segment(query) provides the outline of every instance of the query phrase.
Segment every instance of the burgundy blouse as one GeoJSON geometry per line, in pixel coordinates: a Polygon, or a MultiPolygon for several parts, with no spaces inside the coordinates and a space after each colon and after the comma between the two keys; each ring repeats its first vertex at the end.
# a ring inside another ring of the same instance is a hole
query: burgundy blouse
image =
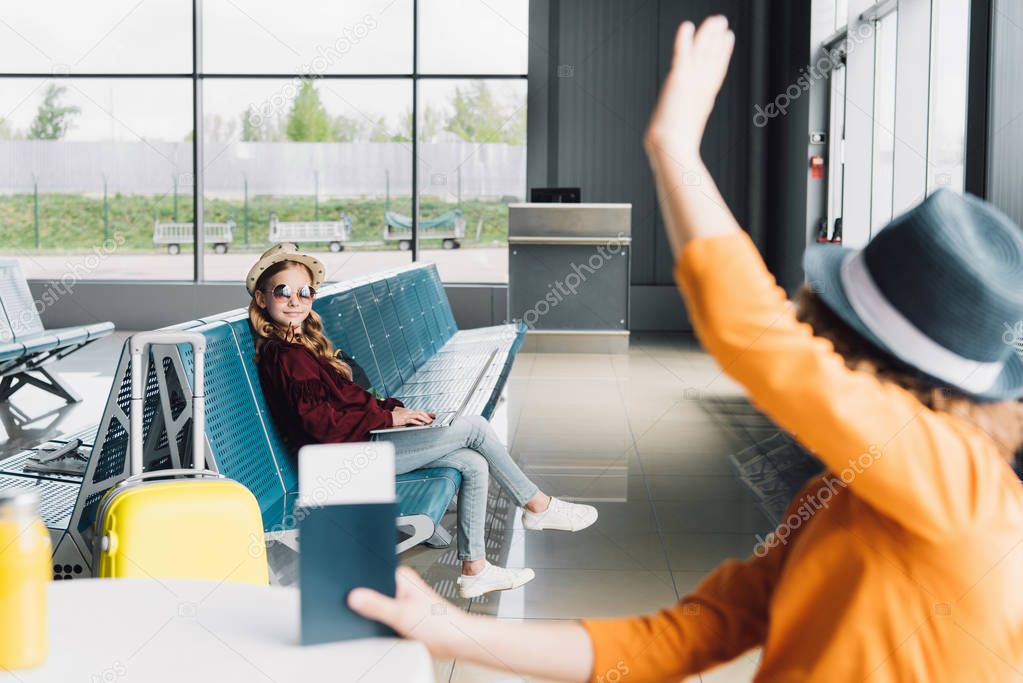
{"type": "Polygon", "coordinates": [[[328,443],[369,441],[371,430],[393,427],[391,409],[404,404],[392,397],[382,401],[344,377],[324,359],[300,344],[271,339],[262,346],[258,365],[260,381],[273,419],[287,441],[295,448],[311,443],[328,443]]]}

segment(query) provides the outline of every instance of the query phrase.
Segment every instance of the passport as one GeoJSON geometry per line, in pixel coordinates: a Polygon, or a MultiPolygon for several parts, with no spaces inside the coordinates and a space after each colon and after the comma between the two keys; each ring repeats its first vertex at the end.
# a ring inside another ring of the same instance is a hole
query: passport
{"type": "Polygon", "coordinates": [[[300,508],[299,536],[300,542],[299,570],[301,615],[301,643],[305,645],[372,637],[393,637],[397,635],[390,627],[357,614],[347,606],[347,596],[355,587],[368,587],[393,597],[395,593],[397,504],[393,502],[328,505],[314,508],[300,508]]]}
{"type": "Polygon", "coordinates": [[[395,498],[394,449],[390,442],[306,445],[299,452],[299,495],[295,515],[298,520],[299,540],[299,574],[302,644],[307,645],[370,637],[392,637],[398,635],[387,626],[358,615],[347,606],[348,593],[356,587],[368,587],[393,597],[395,593],[396,550],[398,505],[395,498]]]}

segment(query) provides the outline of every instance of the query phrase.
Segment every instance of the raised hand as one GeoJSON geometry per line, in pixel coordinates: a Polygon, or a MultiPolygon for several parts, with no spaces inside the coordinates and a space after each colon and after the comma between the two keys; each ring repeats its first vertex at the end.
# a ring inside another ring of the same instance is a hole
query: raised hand
{"type": "Polygon", "coordinates": [[[645,143],[648,154],[660,152],[683,161],[699,157],[700,144],[707,121],[723,82],[736,39],[725,17],[719,15],[707,18],[696,31],[692,22],[684,22],[677,31],[671,69],[662,88],[659,100],[646,132],[645,143]]]}

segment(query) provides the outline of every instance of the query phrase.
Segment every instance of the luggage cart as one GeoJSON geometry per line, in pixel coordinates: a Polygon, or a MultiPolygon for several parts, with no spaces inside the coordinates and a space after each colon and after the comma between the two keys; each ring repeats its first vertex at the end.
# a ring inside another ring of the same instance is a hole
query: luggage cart
{"type": "MultiPolygon", "coordinates": [[[[172,255],[180,254],[180,244],[194,244],[193,223],[162,223],[157,219],[154,224],[153,240],[155,244],[166,244],[168,253],[172,255]]],[[[232,219],[224,223],[204,223],[204,243],[214,244],[214,253],[223,254],[228,251],[228,244],[233,241],[233,234],[236,224],[232,219]]]]}
{"type": "Polygon", "coordinates": [[[345,247],[344,243],[350,240],[352,225],[352,217],[346,214],[336,221],[279,221],[276,215],[271,213],[269,227],[269,243],[286,242],[300,243],[307,242],[327,242],[331,252],[341,252],[345,247]]]}
{"type": "MultiPolygon", "coordinates": [[[[454,209],[434,219],[418,221],[419,239],[441,239],[443,249],[455,249],[461,246],[460,240],[465,238],[466,223],[461,209],[454,209]]],[[[412,243],[411,226],[412,222],[410,217],[391,211],[385,211],[384,242],[391,242],[398,241],[399,250],[405,251],[410,249],[412,243]]]]}

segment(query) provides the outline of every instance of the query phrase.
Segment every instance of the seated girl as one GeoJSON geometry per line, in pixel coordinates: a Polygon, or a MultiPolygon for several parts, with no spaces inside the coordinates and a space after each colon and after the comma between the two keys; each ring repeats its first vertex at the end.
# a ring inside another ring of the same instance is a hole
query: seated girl
{"type": "Polygon", "coordinates": [[[312,307],[315,289],[324,279],[323,263],[298,251],[296,246],[287,242],[270,248],[249,271],[246,285],[250,295],[249,316],[254,338],[260,379],[272,417],[290,445],[296,448],[313,443],[359,442],[379,438],[390,440],[395,448],[396,470],[399,474],[427,467],[452,467],[463,474],[457,505],[457,547],[463,570],[457,582],[461,597],[470,598],[492,591],[518,588],[535,577],[532,569],[501,568],[486,561],[484,533],[489,476],[493,476],[523,510],[522,523],[526,529],[578,531],[592,525],[597,519],[596,508],[547,496],[521,471],[484,417],[470,415],[457,417],[449,427],[372,435],[371,430],[429,424],[435,414],[407,408],[396,398],[379,399],[353,380],[353,367],[337,356],[331,342],[323,335],[321,320],[312,307]]]}

